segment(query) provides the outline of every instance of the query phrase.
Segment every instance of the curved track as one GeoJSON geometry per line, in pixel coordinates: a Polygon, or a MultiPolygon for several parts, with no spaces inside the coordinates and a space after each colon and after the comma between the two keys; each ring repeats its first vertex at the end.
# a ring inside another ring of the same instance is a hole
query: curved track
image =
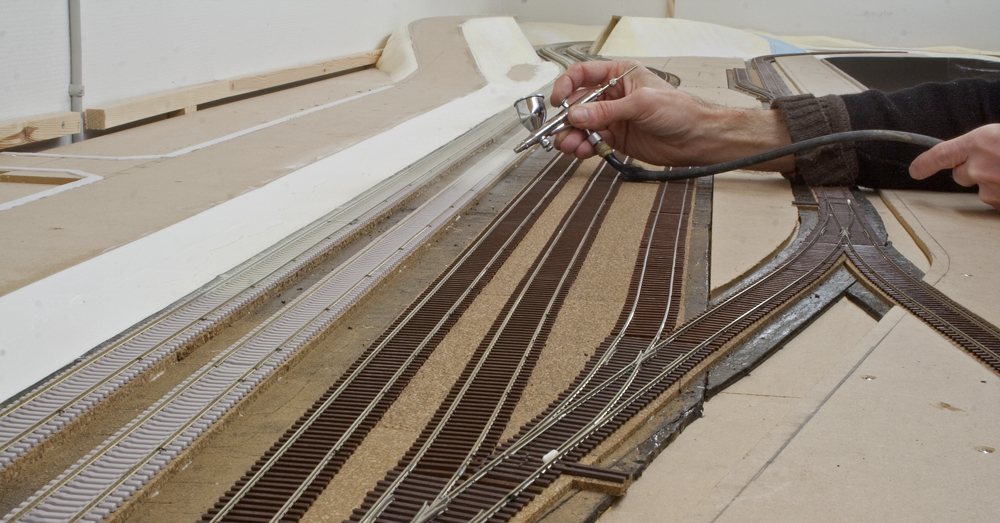
{"type": "MultiPolygon", "coordinates": [[[[449,223],[453,216],[506,171],[506,150],[509,143],[498,144],[500,153],[489,154],[364,248],[196,372],[103,443],[7,515],[2,520],[45,521],[101,520],[107,517],[180,454],[294,354],[317,339],[330,324],[425,241],[449,223]]],[[[112,362],[122,363],[118,352],[112,351],[112,362]]],[[[95,374],[95,367],[87,367],[88,375],[95,374]]]]}
{"type": "MultiPolygon", "coordinates": [[[[651,282],[649,276],[668,272],[651,264],[672,260],[672,274],[680,274],[682,235],[687,214],[688,191],[672,186],[661,186],[660,201],[652,214],[634,274],[628,305],[622,312],[614,333],[604,342],[570,389],[506,443],[496,441],[498,419],[509,412],[539,332],[562,287],[554,286],[537,303],[534,321],[510,322],[502,315],[444,404],[404,458],[354,512],[353,521],[506,521],[562,473],[620,482],[627,480],[621,474],[576,463],[611,433],[734,340],[751,332],[756,324],[811,289],[842,263],[851,263],[894,298],[998,371],[997,347],[1000,339],[995,328],[895,267],[847,189],[839,188],[817,189],[821,219],[803,244],[787,259],[768,274],[675,330],[677,277],[651,282]],[[503,365],[487,368],[483,351],[494,348],[508,328],[510,339],[521,339],[496,360],[503,365]]],[[[274,489],[253,493],[239,487],[256,482],[253,470],[218,506],[203,518],[207,521],[257,521],[271,506],[279,509],[263,520],[293,520],[308,507],[283,504],[274,489]]],[[[548,251],[536,264],[553,263],[572,272],[574,255],[586,244],[582,239],[572,248],[556,248],[559,238],[553,238],[548,251]],[[547,256],[560,251],[564,257],[559,262],[547,256]]],[[[283,475],[284,489],[294,489],[290,476],[283,475]]],[[[510,306],[526,293],[522,292],[511,298],[510,306]]],[[[323,448],[319,437],[310,444],[323,448]]],[[[532,284],[530,274],[521,289],[532,284]]],[[[312,486],[312,497],[321,489],[312,486]]]]}
{"type": "MultiPolygon", "coordinates": [[[[564,473],[620,484],[630,479],[622,473],[583,464],[579,461],[645,408],[679,388],[756,327],[820,284],[834,270],[845,265],[869,282],[870,287],[903,306],[991,368],[1000,373],[1000,332],[993,326],[900,268],[876,235],[849,189],[816,188],[819,222],[781,263],[682,325],[677,324],[694,185],[686,182],[660,185],[646,225],[626,301],[615,326],[570,387],[508,441],[500,438],[620,184],[617,174],[604,167],[594,173],[507,302],[444,401],[405,456],[353,513],[352,521],[507,521],[564,473]]],[[[498,174],[482,177],[463,176],[213,360],[6,517],[4,521],[99,521],[109,516],[294,353],[315,339],[333,319],[453,216],[452,208],[460,208],[498,174]]],[[[305,513],[497,271],[580,164],[571,158],[557,155],[472,244],[400,316],[205,515],[203,521],[298,521],[305,513]]],[[[265,292],[246,288],[217,296],[211,292],[158,318],[89,361],[107,361],[109,366],[80,365],[7,408],[0,418],[0,458],[10,463],[164,357],[204,336],[209,323],[221,323],[265,292]],[[137,353],[119,352],[133,344],[137,353]]],[[[323,243],[276,265],[250,265],[235,278],[280,285],[332,247],[323,243]]],[[[388,203],[404,198],[406,187],[396,188],[388,203]]],[[[304,236],[328,235],[322,224],[304,236]]],[[[569,43],[566,54],[583,52],[569,43]]]]}
{"type": "MultiPolygon", "coordinates": [[[[684,235],[690,208],[691,186],[662,185],[636,263],[628,300],[616,326],[569,389],[511,439],[501,443],[498,438],[528,378],[539,349],[591,236],[582,230],[599,224],[598,214],[613,190],[593,192],[595,177],[559,230],[567,233],[554,236],[509,301],[436,414],[401,461],[353,513],[351,521],[506,521],[562,473],[619,483],[629,480],[620,473],[579,464],[579,460],[664,392],[690,378],[694,370],[818,284],[835,269],[846,262],[890,298],[902,304],[999,372],[996,329],[896,266],[845,188],[818,189],[819,223],[792,254],[766,274],[676,329],[678,296],[682,285],[684,235]]],[[[203,517],[203,521],[294,521],[303,515],[360,441],[347,444],[341,427],[350,427],[353,434],[372,428],[389,389],[399,393],[400,376],[415,373],[408,360],[404,366],[389,366],[367,388],[346,399],[345,382],[353,379],[349,373],[311,410],[203,517]],[[360,417],[351,418],[355,403],[368,406],[360,417]]],[[[582,42],[542,48],[540,55],[566,65],[589,58],[582,42]]],[[[449,319],[458,311],[455,304],[438,305],[439,324],[449,319]]],[[[428,350],[432,338],[415,336],[416,350],[428,350]]],[[[398,340],[399,326],[381,338],[398,340]]],[[[616,181],[601,182],[613,188],[616,181]]]]}
{"type": "Polygon", "coordinates": [[[342,245],[410,199],[417,189],[490,139],[509,129],[514,122],[509,116],[492,119],[457,140],[439,155],[431,157],[373,188],[360,197],[299,232],[250,262],[235,269],[192,297],[170,308],[92,354],[85,357],[21,396],[0,410],[0,475],[8,467],[137,378],[163,367],[170,357],[192,350],[236,318],[257,306],[338,250],[342,245]]]}

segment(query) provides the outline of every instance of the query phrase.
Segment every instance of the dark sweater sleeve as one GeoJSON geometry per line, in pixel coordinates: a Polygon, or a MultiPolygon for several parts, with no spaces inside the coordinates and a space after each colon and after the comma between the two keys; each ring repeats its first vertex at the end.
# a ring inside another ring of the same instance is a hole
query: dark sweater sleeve
{"type": "MultiPolygon", "coordinates": [[[[876,129],[892,129],[923,134],[946,140],[957,137],[985,124],[1000,122],[1000,82],[977,79],[967,79],[944,83],[930,83],[886,94],[879,91],[872,91],[842,96],[850,119],[852,130],[876,129]]],[[[908,172],[909,163],[927,149],[913,144],[868,141],[855,144],[859,171],[857,184],[877,188],[923,189],[936,190],[970,190],[953,183],[951,170],[942,171],[924,181],[911,179],[908,172]]]]}
{"type": "MultiPolygon", "coordinates": [[[[833,95],[817,98],[810,94],[776,98],[771,104],[771,108],[780,111],[793,143],[817,137],[851,130],[848,112],[841,98],[833,95]]],[[[853,143],[842,143],[804,151],[795,155],[795,171],[784,175],[791,179],[800,179],[813,186],[834,185],[856,185],[858,166],[853,143]]]]}
{"type": "MultiPolygon", "coordinates": [[[[850,130],[884,129],[908,131],[944,139],[954,138],[985,124],[1000,122],[1000,82],[977,79],[966,79],[946,83],[926,84],[890,93],[871,90],[856,94],[814,99],[820,101],[817,108],[827,122],[848,119],[850,130]],[[829,100],[833,98],[841,100],[840,104],[829,100]]],[[[909,177],[908,168],[913,159],[927,149],[916,145],[891,142],[860,141],[854,144],[829,147],[853,157],[854,163],[843,161],[838,165],[820,165],[807,156],[796,156],[796,171],[810,185],[854,184],[875,188],[916,189],[958,191],[977,190],[958,186],[952,179],[950,170],[942,171],[922,182],[909,177]],[[835,176],[821,171],[838,168],[842,174],[835,176]]],[[[773,106],[781,110],[794,142],[810,137],[803,129],[811,127],[794,110],[809,103],[799,100],[806,97],[779,98],[773,106]],[[783,107],[790,104],[795,107],[790,111],[783,107]]],[[[823,154],[837,156],[835,152],[813,153],[814,158],[823,154]]]]}

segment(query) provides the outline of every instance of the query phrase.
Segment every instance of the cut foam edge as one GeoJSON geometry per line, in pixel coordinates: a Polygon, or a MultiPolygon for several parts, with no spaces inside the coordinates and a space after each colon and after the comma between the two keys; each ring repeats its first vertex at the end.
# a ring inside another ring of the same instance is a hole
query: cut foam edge
{"type": "MultiPolygon", "coordinates": [[[[389,130],[297,170],[270,183],[168,227],[0,297],[0,401],[4,401],[73,361],[83,354],[167,306],[357,196],[502,111],[509,111],[515,99],[539,91],[559,74],[558,66],[542,62],[532,53],[529,79],[519,82],[493,71],[483,76],[497,79],[476,91],[403,122],[389,130]]],[[[518,45],[493,40],[506,37],[505,31],[490,26],[478,35],[487,37],[473,46],[473,53],[500,69],[509,63],[518,45]],[[500,57],[488,55],[490,46],[497,47],[500,57]]],[[[530,47],[522,33],[519,38],[530,47]]]]}
{"type": "Polygon", "coordinates": [[[759,56],[772,54],[772,44],[763,37],[746,31],[709,23],[678,19],[623,16],[617,23],[600,49],[601,56],[659,57],[694,56],[749,59],[759,56]]]}
{"type": "Polygon", "coordinates": [[[541,72],[547,71],[551,74],[558,74],[559,70],[555,64],[542,61],[526,37],[512,17],[472,18],[461,25],[462,32],[468,43],[481,74],[490,84],[515,85],[522,83],[518,80],[519,74],[528,74],[527,70],[519,72],[515,68],[527,66],[534,69],[529,73],[533,76],[541,72]]]}
{"type": "Polygon", "coordinates": [[[396,29],[390,36],[382,53],[376,64],[377,69],[389,74],[391,81],[398,82],[408,77],[419,69],[409,32],[409,24],[404,24],[396,29]]]}

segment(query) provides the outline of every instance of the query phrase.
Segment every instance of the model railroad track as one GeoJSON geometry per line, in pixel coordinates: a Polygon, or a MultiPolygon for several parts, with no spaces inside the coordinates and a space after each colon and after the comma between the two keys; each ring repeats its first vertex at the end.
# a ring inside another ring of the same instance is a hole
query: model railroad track
{"type": "Polygon", "coordinates": [[[433,155],[370,190],[360,197],[292,236],[253,261],[235,270],[194,297],[163,312],[96,353],[77,362],[0,410],[0,472],[138,377],[154,368],[179,351],[191,350],[211,336],[214,330],[223,327],[319,263],[352,237],[393,210],[443,169],[464,157],[482,144],[482,136],[499,136],[514,123],[508,114],[490,120],[458,139],[439,155],[433,155]]]}
{"type": "MultiPolygon", "coordinates": [[[[490,403],[494,400],[488,389],[460,400],[466,405],[464,415],[459,416],[454,403],[438,413],[397,467],[369,494],[361,508],[353,513],[352,521],[424,519],[434,517],[449,506],[449,494],[494,452],[497,440],[491,438],[489,448],[483,445],[484,436],[493,426],[483,423],[475,413],[476,406],[496,404],[513,410],[513,405],[503,402],[490,403]]],[[[608,355],[629,353],[637,337],[656,339],[674,326],[677,317],[684,260],[683,250],[693,183],[662,184],[647,223],[626,302],[612,335],[602,344],[603,352],[596,361],[607,360],[608,355]]],[[[482,490],[495,492],[504,490],[501,483],[488,482],[471,488],[474,496],[482,490]]],[[[596,372],[586,372],[576,381],[577,388],[599,377],[596,372]]],[[[459,383],[450,396],[462,390],[459,383]]],[[[447,519],[447,511],[440,517],[447,519]]]]}
{"type": "MultiPolygon", "coordinates": [[[[589,51],[593,43],[588,41],[582,41],[578,42],[570,42],[558,43],[545,46],[538,49],[537,54],[544,59],[558,64],[564,68],[568,68],[575,63],[579,62],[603,60],[608,60],[610,59],[597,55],[591,55],[589,51]]],[[[681,82],[680,78],[672,73],[661,71],[654,68],[646,67],[651,71],[665,80],[675,87],[679,87],[681,82]]]]}
{"type": "MultiPolygon", "coordinates": [[[[550,407],[475,467],[462,471],[460,480],[445,481],[440,474],[426,474],[412,479],[409,492],[397,492],[389,503],[385,496],[370,495],[353,520],[406,521],[506,521],[562,473],[588,476],[596,479],[625,481],[624,474],[576,463],[613,432],[715,351],[800,293],[807,291],[847,255],[868,250],[877,253],[882,247],[845,188],[819,190],[822,215],[819,225],[793,256],[773,272],[696,317],[663,340],[622,338],[611,358],[604,344],[574,385],[550,407]]],[[[996,329],[951,304],[939,300],[937,305],[925,303],[917,307],[927,318],[928,310],[938,308],[929,322],[947,335],[950,330],[960,330],[955,321],[943,326],[941,318],[958,316],[974,328],[987,329],[983,336],[963,334],[976,349],[996,341],[996,329]]],[[[379,487],[395,484],[406,469],[396,468],[379,487]]],[[[902,276],[894,275],[879,279],[892,280],[902,276]]]]}
{"type": "MultiPolygon", "coordinates": [[[[458,468],[467,467],[492,451],[526,382],[534,361],[600,223],[603,212],[619,184],[606,170],[601,176],[595,175],[562,223],[517,288],[448,397],[428,431],[437,435],[425,440],[439,444],[412,450],[425,459],[410,461],[438,469],[442,459],[458,468]],[[471,419],[483,429],[466,435],[464,451],[457,451],[454,419],[471,419]],[[441,441],[452,441],[442,449],[441,441]]],[[[416,373],[410,361],[403,365],[378,364],[385,356],[366,355],[299,420],[259,463],[202,518],[207,521],[296,520],[333,476],[404,385],[398,377],[416,373]],[[350,380],[361,385],[360,367],[373,369],[366,388],[350,386],[350,380]],[[363,416],[351,417],[360,409],[363,416]]],[[[692,185],[662,185],[646,233],[632,290],[633,306],[618,324],[622,333],[635,315],[656,313],[659,332],[676,322],[687,215],[673,200],[689,206],[692,185]]],[[[370,351],[388,352],[391,345],[403,343],[398,361],[418,350],[430,350],[427,334],[406,332],[422,326],[413,324],[414,307],[421,304],[445,319],[458,316],[454,302],[435,304],[422,295],[370,351]]],[[[510,241],[508,232],[483,241],[510,241]]],[[[436,324],[433,316],[424,324],[436,324]]],[[[437,291],[441,298],[454,299],[437,291]]],[[[439,342],[443,335],[429,340],[439,342]]]]}
{"type": "Polygon", "coordinates": [[[589,55],[589,50],[593,42],[581,42],[566,42],[547,45],[538,49],[537,54],[544,59],[559,64],[564,68],[568,68],[576,62],[593,60],[599,58],[589,55]]]}
{"type": "Polygon", "coordinates": [[[391,512],[399,510],[397,505],[419,506],[425,497],[405,494],[427,490],[426,476],[440,480],[445,490],[460,480],[463,474],[494,449],[519,400],[566,295],[599,228],[604,212],[616,193],[620,183],[618,174],[603,163],[595,177],[577,201],[532,267],[512,294],[440,407],[399,466],[394,478],[387,478],[383,488],[371,495],[378,497],[370,502],[377,508],[362,519],[375,519],[382,511],[391,512]]]}
{"type": "MultiPolygon", "coordinates": [[[[570,388],[510,440],[498,445],[498,438],[527,379],[540,339],[545,335],[589,236],[571,232],[553,239],[512,297],[441,407],[400,464],[384,478],[352,515],[352,521],[506,521],[563,473],[614,481],[626,481],[622,473],[577,463],[607,437],[717,351],[807,291],[848,258],[858,266],[871,267],[876,261],[856,253],[880,253],[879,263],[892,263],[846,189],[818,189],[820,217],[818,224],[793,254],[771,272],[674,330],[681,270],[688,190],[664,184],[656,209],[651,216],[631,284],[628,301],[611,336],[604,342],[570,388]],[[545,293],[532,289],[544,281],[545,293]],[[529,305],[519,317],[516,309],[529,305]],[[531,295],[535,303],[521,303],[531,295]]],[[[356,371],[355,367],[273,447],[271,451],[202,518],[206,521],[293,521],[301,517],[388,405],[386,391],[401,392],[399,375],[413,375],[414,367],[387,365],[354,395],[347,394],[346,382],[356,371]],[[353,417],[361,404],[363,416],[353,417]]],[[[944,299],[937,300],[949,311],[935,313],[929,322],[943,331],[964,331],[974,348],[984,347],[987,358],[995,352],[996,329],[944,299]],[[943,327],[940,319],[957,315],[967,322],[943,327]],[[981,327],[982,333],[966,333],[981,327]]],[[[427,350],[430,337],[403,337],[396,325],[382,338],[418,344],[414,350],[427,350]]],[[[903,282],[891,283],[906,273],[896,268],[897,275],[869,277],[883,280],[883,288],[903,289],[903,282]]],[[[924,303],[909,307],[927,309],[928,296],[901,293],[904,298],[924,303]]],[[[441,305],[440,322],[457,314],[454,304],[441,305]]],[[[598,193],[587,192],[577,201],[577,208],[598,193]]],[[[562,228],[575,231],[573,212],[562,228]]],[[[940,296],[933,288],[916,282],[929,293],[940,296]]],[[[372,369],[371,356],[361,362],[372,369]]]]}
{"type": "Polygon", "coordinates": [[[562,155],[547,167],[540,178],[495,221],[380,337],[373,345],[235,486],[202,518],[209,521],[278,520],[299,518],[390,406],[429,355],[496,272],[541,212],[579,163],[562,155]]]}
{"type": "Polygon", "coordinates": [[[896,263],[884,245],[874,239],[878,236],[867,222],[857,217],[862,215],[848,194],[846,198],[826,188],[819,188],[827,201],[836,202],[841,205],[849,205],[857,221],[863,224],[862,234],[869,240],[863,242],[852,239],[846,254],[857,269],[867,280],[895,302],[906,308],[916,316],[994,370],[1000,373],[1000,331],[987,321],[953,301],[934,287],[914,277],[896,263]]]}
{"type": "MultiPolygon", "coordinates": [[[[371,496],[355,514],[355,519],[364,521],[369,513],[378,512],[378,521],[503,521],[512,516],[563,472],[607,480],[624,481],[623,474],[576,463],[618,428],[719,348],[814,282],[836,262],[839,244],[800,251],[777,271],[668,334],[660,329],[662,317],[636,313],[617,343],[603,343],[575,382],[547,410],[521,429],[520,433],[483,458],[476,467],[465,471],[459,480],[450,485],[430,474],[413,479],[414,490],[395,495],[409,502],[392,505],[383,510],[371,496]],[[414,506],[414,500],[423,499],[426,505],[414,506]]],[[[822,235],[814,235],[810,244],[816,245],[822,235]]],[[[399,473],[398,468],[386,480],[399,473]]]]}
{"type": "Polygon", "coordinates": [[[310,344],[339,316],[385,275],[393,270],[418,246],[447,224],[458,210],[462,209],[505,171],[504,162],[491,154],[461,175],[390,229],[293,300],[232,346],[225,350],[107,440],[6,516],[2,520],[39,521],[101,520],[114,511],[164,468],[275,370],[302,348],[310,344]]]}

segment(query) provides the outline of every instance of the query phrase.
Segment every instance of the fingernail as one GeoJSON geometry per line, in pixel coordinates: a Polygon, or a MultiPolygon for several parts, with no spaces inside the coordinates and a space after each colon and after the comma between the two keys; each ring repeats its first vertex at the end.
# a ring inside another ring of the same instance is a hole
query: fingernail
{"type": "Polygon", "coordinates": [[[579,105],[570,108],[570,114],[571,120],[577,123],[583,123],[589,120],[589,112],[587,108],[583,105],[579,105]]]}

